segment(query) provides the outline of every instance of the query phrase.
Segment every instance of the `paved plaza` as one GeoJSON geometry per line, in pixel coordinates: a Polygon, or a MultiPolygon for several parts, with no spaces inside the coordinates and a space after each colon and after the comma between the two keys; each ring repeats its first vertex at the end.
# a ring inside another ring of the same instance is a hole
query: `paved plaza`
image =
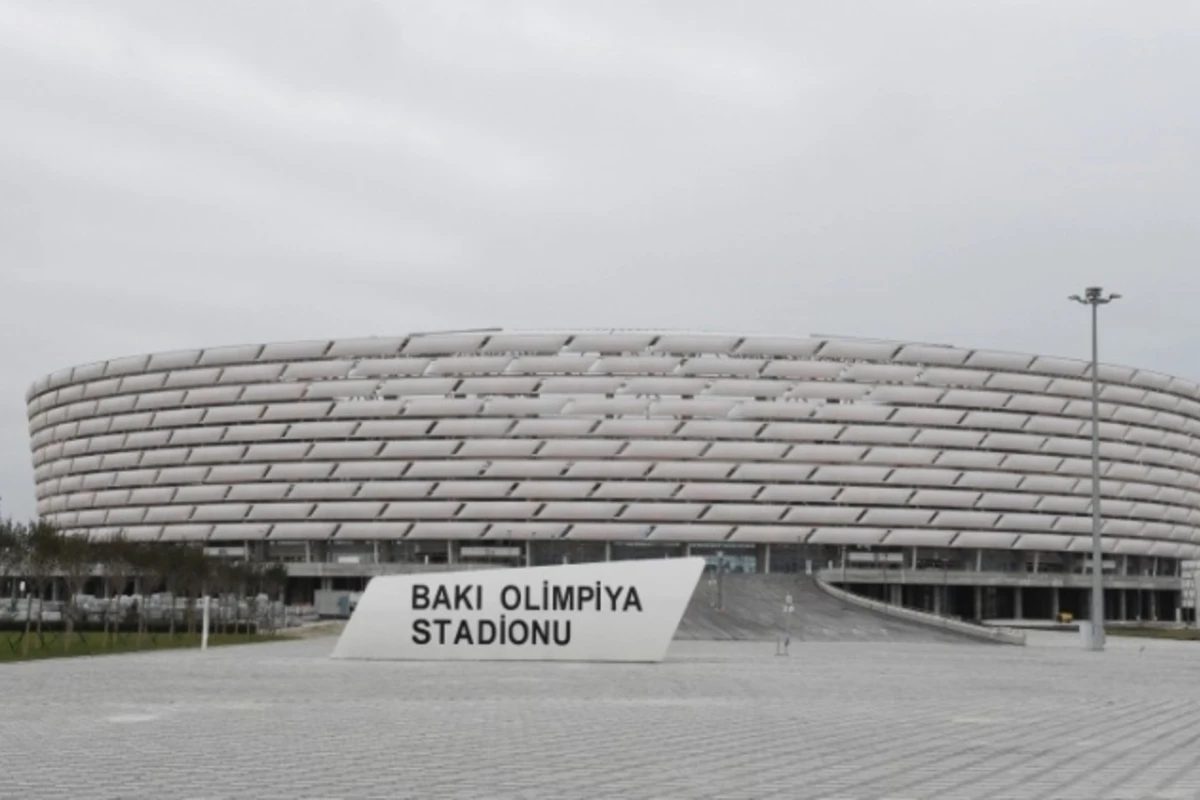
{"type": "Polygon", "coordinates": [[[789,658],[775,657],[772,643],[677,641],[663,665],[381,663],[329,661],[332,638],[197,651],[71,659],[0,666],[0,797],[35,798],[584,798],[1200,798],[1200,644],[1116,639],[1105,654],[1083,652],[1070,634],[1035,633],[1026,649],[996,645],[899,642],[799,642],[789,658]]]}

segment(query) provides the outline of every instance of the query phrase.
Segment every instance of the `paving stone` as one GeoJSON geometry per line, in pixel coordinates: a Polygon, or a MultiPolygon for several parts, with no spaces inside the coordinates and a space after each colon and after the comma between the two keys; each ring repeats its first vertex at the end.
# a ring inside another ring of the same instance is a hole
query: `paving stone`
{"type": "Polygon", "coordinates": [[[69,659],[0,666],[0,796],[116,800],[211,798],[807,798],[814,800],[1028,798],[1163,800],[1200,797],[1200,644],[1114,639],[1105,653],[1084,652],[1070,634],[1034,633],[1027,648],[906,641],[794,643],[790,657],[775,657],[773,643],[677,641],[664,664],[402,663],[332,661],[332,638],[195,651],[69,659]]]}

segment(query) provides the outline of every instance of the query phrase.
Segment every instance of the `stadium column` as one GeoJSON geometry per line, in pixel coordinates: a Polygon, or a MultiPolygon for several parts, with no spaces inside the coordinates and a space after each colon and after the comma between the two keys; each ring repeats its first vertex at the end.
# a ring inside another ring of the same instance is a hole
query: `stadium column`
{"type": "Polygon", "coordinates": [[[449,539],[446,543],[446,560],[447,564],[454,564],[457,562],[455,548],[455,540],[449,539]]]}
{"type": "Polygon", "coordinates": [[[770,574],[771,570],[771,547],[769,543],[759,545],[759,556],[758,560],[759,571],[764,574],[770,574]]]}
{"type": "Polygon", "coordinates": [[[1055,586],[1051,588],[1051,616],[1053,620],[1057,621],[1061,612],[1060,599],[1060,592],[1059,587],[1055,586]]]}
{"type": "Polygon", "coordinates": [[[1013,605],[1014,611],[1013,618],[1019,620],[1024,618],[1023,609],[1023,589],[1019,586],[1013,588],[1014,596],[1014,600],[1013,605]]]}
{"type": "Polygon", "coordinates": [[[612,541],[604,541],[604,560],[607,562],[612,561],[612,541]]]}

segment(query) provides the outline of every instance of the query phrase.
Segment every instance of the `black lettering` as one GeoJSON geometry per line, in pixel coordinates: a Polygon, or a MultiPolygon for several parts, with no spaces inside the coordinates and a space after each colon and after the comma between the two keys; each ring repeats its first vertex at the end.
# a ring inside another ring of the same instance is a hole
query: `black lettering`
{"type": "Polygon", "coordinates": [[[547,620],[536,620],[531,623],[530,645],[536,645],[540,644],[548,645],[550,641],[550,622],[547,620]]]}
{"type": "Polygon", "coordinates": [[[414,644],[423,645],[428,644],[430,638],[429,629],[429,623],[427,619],[420,618],[413,621],[413,629],[412,640],[414,644]]]}
{"type": "Polygon", "coordinates": [[[579,586],[577,593],[578,606],[577,610],[582,610],[584,606],[592,602],[595,598],[594,590],[589,586],[579,586]]]}
{"type": "Polygon", "coordinates": [[[482,610],[482,586],[476,585],[475,588],[475,610],[482,610]]]}
{"type": "Polygon", "coordinates": [[[555,645],[564,646],[569,645],[571,638],[571,620],[553,620],[553,637],[555,645]]]}
{"type": "Polygon", "coordinates": [[[464,586],[455,586],[454,605],[454,610],[478,610],[473,607],[470,591],[472,587],[469,585],[464,586]]]}
{"type": "Polygon", "coordinates": [[[412,608],[415,610],[423,610],[428,609],[428,597],[429,593],[428,586],[423,584],[413,584],[412,589],[412,608]]]}
{"type": "Polygon", "coordinates": [[[624,607],[621,611],[628,611],[632,606],[637,612],[642,612],[643,608],[635,586],[630,586],[627,592],[624,607]]]}
{"type": "Polygon", "coordinates": [[[619,587],[604,587],[605,594],[607,595],[609,602],[609,610],[616,611],[617,609],[617,600],[620,596],[623,587],[617,586],[619,587]]]}
{"type": "Polygon", "coordinates": [[[523,620],[518,619],[513,621],[510,625],[508,633],[509,640],[512,644],[519,645],[525,644],[529,637],[529,625],[523,620]],[[520,631],[519,638],[517,632],[520,631]]]}
{"type": "Polygon", "coordinates": [[[523,589],[524,610],[531,611],[536,611],[543,610],[543,606],[540,606],[536,603],[532,588],[527,586],[523,589]]]}
{"type": "Polygon", "coordinates": [[[601,582],[597,581],[595,585],[595,602],[596,600],[595,610],[599,611],[603,609],[601,609],[602,592],[601,587],[601,582]]]}
{"type": "Polygon", "coordinates": [[[500,616],[499,628],[500,636],[500,644],[502,645],[507,644],[507,632],[505,624],[505,614],[500,616]]]}
{"type": "Polygon", "coordinates": [[[450,594],[447,587],[443,585],[438,587],[435,593],[431,608],[435,610],[453,610],[453,606],[450,594]]]}
{"type": "Polygon", "coordinates": [[[478,644],[483,645],[489,645],[494,643],[497,637],[496,624],[490,620],[481,620],[479,623],[479,633],[478,644]]]}
{"type": "Polygon", "coordinates": [[[434,619],[433,624],[438,628],[438,644],[446,644],[446,628],[451,622],[451,620],[442,618],[444,619],[434,619]]]}
{"type": "Polygon", "coordinates": [[[475,643],[471,631],[470,623],[466,620],[462,620],[459,624],[454,640],[454,645],[463,644],[471,645],[475,643]]]}
{"type": "Polygon", "coordinates": [[[571,586],[556,586],[553,589],[552,603],[551,607],[555,610],[575,610],[575,587],[571,586]]]}
{"type": "Polygon", "coordinates": [[[519,587],[512,585],[506,585],[501,591],[500,598],[502,607],[506,610],[511,611],[519,608],[521,601],[521,593],[519,587]]]}

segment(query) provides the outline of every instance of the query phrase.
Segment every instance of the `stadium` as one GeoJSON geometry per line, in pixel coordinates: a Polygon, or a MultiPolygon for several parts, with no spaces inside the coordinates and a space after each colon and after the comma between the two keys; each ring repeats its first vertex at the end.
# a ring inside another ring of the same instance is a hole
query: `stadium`
{"type": "MultiPolygon", "coordinates": [[[[1065,612],[1086,618],[1091,564],[1091,372],[1089,361],[894,341],[633,330],[513,332],[496,329],[222,347],[127,357],[65,369],[37,381],[26,394],[39,515],[67,532],[100,540],[120,535],[135,541],[200,543],[212,553],[286,563],[290,595],[303,601],[319,591],[358,589],[373,575],[414,570],[704,555],[722,571],[810,573],[857,593],[928,611],[974,619],[1055,619],[1065,612]]],[[[1183,602],[1181,563],[1200,556],[1200,385],[1137,368],[1102,365],[1099,426],[1106,616],[1114,620],[1174,620],[1183,602]]]]}

